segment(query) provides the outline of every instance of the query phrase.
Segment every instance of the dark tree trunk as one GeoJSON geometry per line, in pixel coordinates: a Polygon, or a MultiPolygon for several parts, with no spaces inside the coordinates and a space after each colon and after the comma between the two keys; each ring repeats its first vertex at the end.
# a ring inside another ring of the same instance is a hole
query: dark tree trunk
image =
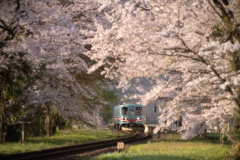
{"type": "Polygon", "coordinates": [[[1,144],[5,143],[6,135],[6,126],[5,122],[4,113],[2,112],[0,116],[0,144],[1,144]]]}
{"type": "Polygon", "coordinates": [[[50,137],[50,117],[48,113],[46,116],[45,123],[46,127],[47,137],[50,137]]]}

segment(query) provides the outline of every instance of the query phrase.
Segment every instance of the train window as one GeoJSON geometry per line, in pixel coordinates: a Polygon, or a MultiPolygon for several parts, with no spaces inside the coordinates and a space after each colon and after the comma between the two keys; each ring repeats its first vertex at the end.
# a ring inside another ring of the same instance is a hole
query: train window
{"type": "Polygon", "coordinates": [[[134,109],[130,109],[130,115],[134,115],[134,109]]]}
{"type": "Polygon", "coordinates": [[[136,115],[140,115],[141,117],[142,113],[142,107],[136,107],[136,115]]]}
{"type": "Polygon", "coordinates": [[[128,107],[122,107],[122,111],[121,109],[122,113],[121,113],[124,117],[124,115],[128,115],[128,107]]]}
{"type": "Polygon", "coordinates": [[[115,110],[115,116],[118,117],[120,116],[120,112],[117,108],[117,110],[115,110]]]}

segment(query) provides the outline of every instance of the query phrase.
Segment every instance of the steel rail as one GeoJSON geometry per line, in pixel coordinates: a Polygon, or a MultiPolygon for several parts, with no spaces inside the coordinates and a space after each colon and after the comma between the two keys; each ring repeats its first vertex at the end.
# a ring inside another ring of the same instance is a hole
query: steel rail
{"type": "Polygon", "coordinates": [[[117,144],[117,142],[123,142],[126,144],[128,144],[136,142],[142,140],[149,139],[151,136],[147,134],[148,135],[138,135],[138,134],[131,137],[118,139],[95,142],[83,144],[68,146],[53,148],[49,149],[45,149],[37,151],[26,152],[24,153],[10,154],[0,155],[0,160],[30,160],[32,159],[37,160],[42,159],[46,160],[47,159],[61,157],[70,155],[83,153],[109,147],[116,146],[117,144]]]}

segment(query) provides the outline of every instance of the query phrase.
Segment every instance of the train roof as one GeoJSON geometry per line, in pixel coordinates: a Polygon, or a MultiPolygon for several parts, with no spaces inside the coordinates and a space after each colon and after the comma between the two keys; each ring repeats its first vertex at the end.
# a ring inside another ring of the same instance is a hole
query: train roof
{"type": "Polygon", "coordinates": [[[117,107],[130,106],[135,106],[142,107],[142,105],[138,104],[123,104],[121,105],[116,106],[113,108],[117,107]]]}

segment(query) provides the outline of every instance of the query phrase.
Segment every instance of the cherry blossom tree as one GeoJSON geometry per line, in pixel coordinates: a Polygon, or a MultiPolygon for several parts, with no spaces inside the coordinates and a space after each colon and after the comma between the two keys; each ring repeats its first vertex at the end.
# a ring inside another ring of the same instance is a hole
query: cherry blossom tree
{"type": "MultiPolygon", "coordinates": [[[[92,23],[95,19],[106,28],[109,24],[104,14],[100,13],[97,9],[99,5],[98,1],[78,0],[10,0],[0,0],[0,43],[6,46],[2,49],[4,53],[24,53],[26,58],[33,64],[38,67],[35,69],[43,72],[32,74],[36,81],[33,85],[24,90],[22,97],[25,97],[24,106],[42,106],[47,109],[48,108],[66,118],[75,119],[80,123],[90,125],[96,125],[92,118],[99,116],[93,112],[98,113],[100,106],[106,102],[98,97],[102,90],[111,82],[97,72],[95,74],[89,75],[86,73],[89,65],[94,64],[88,57],[82,54],[82,52],[90,49],[90,45],[83,42],[90,37],[96,30],[92,23]]],[[[1,55],[0,59],[1,61],[0,70],[7,67],[2,62],[6,60],[1,55]]],[[[33,113],[38,108],[31,108],[33,113]]],[[[0,82],[2,81],[2,77],[0,77],[0,82]]]]}
{"type": "MultiPolygon", "coordinates": [[[[139,98],[143,104],[163,98],[167,97],[171,99],[167,104],[160,118],[166,119],[169,125],[181,116],[183,117],[183,125],[181,129],[184,133],[182,138],[189,139],[199,134],[205,129],[206,125],[216,124],[222,127],[231,119],[236,119],[236,129],[239,128],[240,101],[239,82],[239,51],[240,47],[239,40],[239,35],[240,31],[239,24],[239,1],[235,0],[231,1],[225,0],[161,0],[112,0],[111,2],[99,1],[103,5],[98,9],[104,13],[111,23],[111,28],[105,28],[95,20],[98,31],[93,38],[88,40],[88,43],[93,45],[90,51],[86,53],[91,59],[98,62],[89,69],[89,73],[93,72],[98,68],[104,66],[104,70],[102,73],[107,78],[119,80],[119,87],[128,87],[129,81],[135,77],[151,77],[156,81],[155,86],[152,90],[143,95],[135,96],[135,98],[139,98]],[[168,80],[159,78],[163,74],[168,80]]],[[[239,143],[239,139],[236,136],[233,141],[239,143]]],[[[157,131],[162,127],[159,127],[155,130],[157,131]]]]}

